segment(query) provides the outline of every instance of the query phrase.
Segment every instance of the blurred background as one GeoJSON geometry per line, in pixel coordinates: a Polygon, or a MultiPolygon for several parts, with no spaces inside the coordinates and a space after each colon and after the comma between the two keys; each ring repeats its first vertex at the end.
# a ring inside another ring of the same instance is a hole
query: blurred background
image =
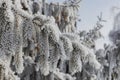
{"type": "MultiPolygon", "coordinates": [[[[104,38],[97,40],[96,44],[97,46],[97,48],[102,48],[104,43],[110,43],[108,36],[109,32],[113,27],[114,21],[114,19],[115,15],[120,11],[119,7],[120,9],[120,0],[82,0],[81,4],[79,5],[81,6],[80,9],[79,14],[78,14],[80,19],[82,20],[79,22],[78,23],[78,30],[87,30],[92,29],[95,25],[97,20],[97,16],[100,15],[101,11],[103,15],[103,19],[107,21],[108,22],[103,23],[104,27],[103,29],[102,27],[101,33],[103,34],[104,38]]],[[[66,0],[46,0],[49,2],[59,2],[61,3],[65,1],[66,0]]]]}

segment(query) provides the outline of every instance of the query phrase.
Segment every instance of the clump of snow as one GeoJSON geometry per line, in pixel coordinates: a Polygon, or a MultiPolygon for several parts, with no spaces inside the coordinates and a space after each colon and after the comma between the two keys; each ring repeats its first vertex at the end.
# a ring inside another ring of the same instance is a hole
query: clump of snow
{"type": "Polygon", "coordinates": [[[43,56],[40,56],[40,59],[38,63],[37,61],[37,66],[39,66],[35,68],[40,68],[41,73],[46,76],[49,74],[49,62],[44,59],[47,59],[43,56]]]}
{"type": "Polygon", "coordinates": [[[20,80],[20,78],[19,77],[14,75],[14,73],[10,68],[8,64],[9,64],[9,63],[0,59],[0,75],[1,73],[0,79],[3,80],[3,79],[8,80],[20,80]]]}
{"type": "Polygon", "coordinates": [[[15,54],[14,59],[13,65],[15,65],[16,72],[18,73],[22,73],[24,69],[23,61],[24,63],[23,58],[24,53],[22,51],[22,46],[20,51],[21,52],[19,52],[15,54]]]}
{"type": "Polygon", "coordinates": [[[63,33],[62,35],[67,37],[72,41],[79,41],[80,39],[79,35],[78,35],[74,33],[63,33]]]}
{"type": "Polygon", "coordinates": [[[98,70],[99,69],[101,68],[101,64],[97,61],[96,56],[95,54],[90,52],[88,55],[87,54],[89,64],[94,67],[94,68],[98,70]]]}
{"type": "Polygon", "coordinates": [[[64,80],[68,79],[66,80],[76,80],[76,78],[71,76],[71,75],[60,72],[59,69],[57,69],[53,72],[56,78],[57,79],[64,80]]]}
{"type": "Polygon", "coordinates": [[[72,43],[69,38],[68,38],[65,36],[61,36],[60,38],[63,43],[64,49],[68,59],[70,58],[71,54],[71,53],[73,50],[72,43]]]}

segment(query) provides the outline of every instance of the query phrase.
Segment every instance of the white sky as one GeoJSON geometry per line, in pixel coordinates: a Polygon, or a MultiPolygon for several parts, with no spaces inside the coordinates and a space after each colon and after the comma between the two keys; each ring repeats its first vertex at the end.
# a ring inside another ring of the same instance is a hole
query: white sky
{"type": "MultiPolygon", "coordinates": [[[[108,21],[105,23],[104,22],[104,27],[101,31],[104,35],[105,38],[103,39],[101,39],[96,42],[97,46],[97,48],[101,48],[103,45],[103,43],[109,43],[108,34],[110,30],[111,30],[113,26],[113,22],[114,16],[116,13],[116,11],[120,11],[120,10],[116,10],[112,11],[112,7],[115,6],[116,6],[120,7],[120,0],[82,0],[81,4],[79,5],[81,5],[79,13],[81,20],[80,24],[79,22],[78,24],[78,28],[81,30],[88,30],[94,27],[95,24],[97,20],[97,17],[100,13],[101,11],[103,14],[103,18],[108,21]]],[[[65,0],[48,0],[48,2],[54,1],[57,2],[62,2],[65,0]]]]}

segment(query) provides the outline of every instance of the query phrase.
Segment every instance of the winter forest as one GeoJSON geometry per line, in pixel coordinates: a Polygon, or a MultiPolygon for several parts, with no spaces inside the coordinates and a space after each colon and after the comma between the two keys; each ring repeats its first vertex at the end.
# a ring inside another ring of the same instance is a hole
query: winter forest
{"type": "Polygon", "coordinates": [[[83,30],[78,30],[78,22],[80,21],[78,13],[80,9],[80,5],[83,0],[65,0],[61,3],[57,2],[52,2],[48,3],[47,0],[0,0],[0,80],[120,80],[120,24],[120,13],[116,14],[114,21],[113,29],[109,33],[109,39],[111,42],[111,44],[104,43],[104,49],[97,49],[96,41],[104,36],[100,30],[104,27],[103,23],[107,21],[102,18],[102,13],[98,14],[97,19],[98,19],[95,24],[94,28],[87,31],[83,30]]]}

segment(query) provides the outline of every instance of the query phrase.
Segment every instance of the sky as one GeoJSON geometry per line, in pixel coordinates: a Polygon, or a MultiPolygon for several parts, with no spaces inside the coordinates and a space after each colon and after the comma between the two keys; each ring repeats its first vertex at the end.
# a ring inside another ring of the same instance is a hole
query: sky
{"type": "MultiPolygon", "coordinates": [[[[88,30],[93,28],[96,23],[97,19],[97,17],[102,11],[103,15],[103,20],[104,18],[107,22],[104,23],[104,27],[102,28],[101,32],[104,36],[104,38],[100,39],[96,42],[97,48],[102,48],[104,43],[108,43],[109,44],[110,42],[108,36],[109,32],[113,27],[114,21],[114,17],[120,10],[116,9],[113,10],[113,7],[119,7],[120,9],[120,0],[82,0],[82,2],[80,4],[80,9],[78,14],[80,19],[81,19],[81,22],[78,23],[78,29],[81,30],[88,30]]],[[[61,2],[61,3],[66,0],[48,0],[48,2],[52,2],[50,1],[57,2],[61,2]]]]}

